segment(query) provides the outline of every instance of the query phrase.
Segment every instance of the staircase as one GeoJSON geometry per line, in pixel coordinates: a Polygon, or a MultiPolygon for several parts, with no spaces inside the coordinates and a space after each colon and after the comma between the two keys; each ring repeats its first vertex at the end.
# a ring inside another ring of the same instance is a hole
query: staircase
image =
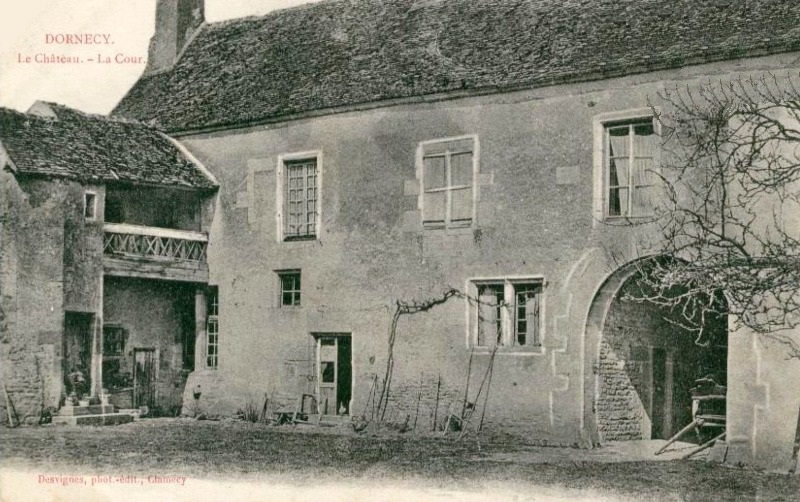
{"type": "Polygon", "coordinates": [[[117,425],[133,422],[134,418],[133,415],[129,413],[118,412],[114,406],[110,405],[98,405],[76,406],[66,405],[61,408],[56,415],[52,416],[52,424],[57,425],[86,426],[94,426],[117,425]]]}

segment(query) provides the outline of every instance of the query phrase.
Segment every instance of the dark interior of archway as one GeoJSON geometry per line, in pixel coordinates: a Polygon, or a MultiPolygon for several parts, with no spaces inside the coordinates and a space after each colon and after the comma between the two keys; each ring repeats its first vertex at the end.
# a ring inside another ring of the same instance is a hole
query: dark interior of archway
{"type": "MultiPolygon", "coordinates": [[[[640,298],[637,294],[640,275],[635,274],[622,285],[611,305],[605,321],[598,365],[598,393],[596,407],[599,433],[604,441],[648,439],[667,439],[692,421],[692,403],[690,390],[699,378],[712,377],[718,385],[726,385],[727,361],[727,318],[723,315],[716,316],[707,323],[701,344],[696,343],[697,333],[679,326],[680,314],[651,302],[634,301],[629,297],[640,298]]],[[[681,440],[692,441],[693,435],[688,435],[681,440]]]]}

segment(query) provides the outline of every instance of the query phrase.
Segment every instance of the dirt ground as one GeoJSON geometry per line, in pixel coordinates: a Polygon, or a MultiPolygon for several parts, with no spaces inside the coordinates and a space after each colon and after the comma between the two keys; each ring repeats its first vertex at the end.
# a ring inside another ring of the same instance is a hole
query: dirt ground
{"type": "MultiPolygon", "coordinates": [[[[66,489],[66,479],[53,476],[85,475],[84,483],[115,483],[121,494],[134,494],[132,486],[122,486],[126,479],[138,479],[143,487],[151,484],[152,476],[187,477],[182,488],[209,486],[201,492],[210,497],[213,489],[235,482],[248,486],[246,500],[262,500],[251,495],[259,486],[282,487],[290,499],[303,500],[298,494],[314,487],[359,487],[364,493],[348,492],[346,499],[399,500],[417,496],[400,491],[401,498],[377,496],[390,487],[419,490],[433,497],[445,494],[445,500],[560,500],[791,501],[800,500],[800,476],[769,474],[747,469],[725,467],[696,460],[605,462],[595,453],[488,441],[485,437],[468,437],[459,441],[452,437],[423,438],[396,434],[335,434],[235,421],[210,422],[187,419],[151,419],[115,427],[68,428],[48,426],[2,430],[2,466],[4,477],[2,500],[11,500],[10,493],[21,484],[9,485],[9,472],[22,482],[49,492],[66,489]]],[[[66,490],[55,498],[70,501],[66,490]]],[[[336,500],[327,489],[325,500],[336,500]]],[[[228,490],[226,499],[238,493],[228,490]]],[[[309,501],[317,497],[309,492],[309,501]]]]}

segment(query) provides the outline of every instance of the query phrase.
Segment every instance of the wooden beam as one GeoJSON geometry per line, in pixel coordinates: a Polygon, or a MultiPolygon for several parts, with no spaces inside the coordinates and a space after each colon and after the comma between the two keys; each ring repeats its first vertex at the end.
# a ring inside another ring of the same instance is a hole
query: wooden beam
{"type": "Polygon", "coordinates": [[[192,231],[171,229],[138,225],[111,223],[104,223],[103,228],[105,232],[123,234],[128,234],[152,236],[179,239],[194,241],[207,242],[208,238],[206,233],[192,231]]]}
{"type": "Polygon", "coordinates": [[[113,258],[106,256],[103,261],[104,274],[108,276],[145,278],[197,283],[208,283],[209,278],[208,265],[203,262],[188,262],[176,261],[168,262],[160,260],[156,261],[137,259],[113,258]]]}

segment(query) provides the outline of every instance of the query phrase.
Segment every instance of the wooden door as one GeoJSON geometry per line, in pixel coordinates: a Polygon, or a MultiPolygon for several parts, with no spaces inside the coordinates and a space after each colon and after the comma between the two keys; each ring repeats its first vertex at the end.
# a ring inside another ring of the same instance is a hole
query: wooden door
{"type": "Polygon", "coordinates": [[[322,335],[317,337],[318,391],[318,405],[320,414],[335,415],[339,414],[346,415],[350,413],[350,404],[352,393],[352,358],[351,339],[349,335],[322,335]]]}
{"type": "Polygon", "coordinates": [[[332,336],[320,336],[317,341],[318,353],[318,398],[319,412],[323,414],[336,414],[337,390],[337,371],[338,353],[337,338],[332,336]]]}
{"type": "Polygon", "coordinates": [[[152,409],[155,405],[156,392],[155,391],[157,360],[155,348],[135,348],[134,353],[133,391],[134,397],[133,403],[135,407],[147,406],[152,409]]]}

